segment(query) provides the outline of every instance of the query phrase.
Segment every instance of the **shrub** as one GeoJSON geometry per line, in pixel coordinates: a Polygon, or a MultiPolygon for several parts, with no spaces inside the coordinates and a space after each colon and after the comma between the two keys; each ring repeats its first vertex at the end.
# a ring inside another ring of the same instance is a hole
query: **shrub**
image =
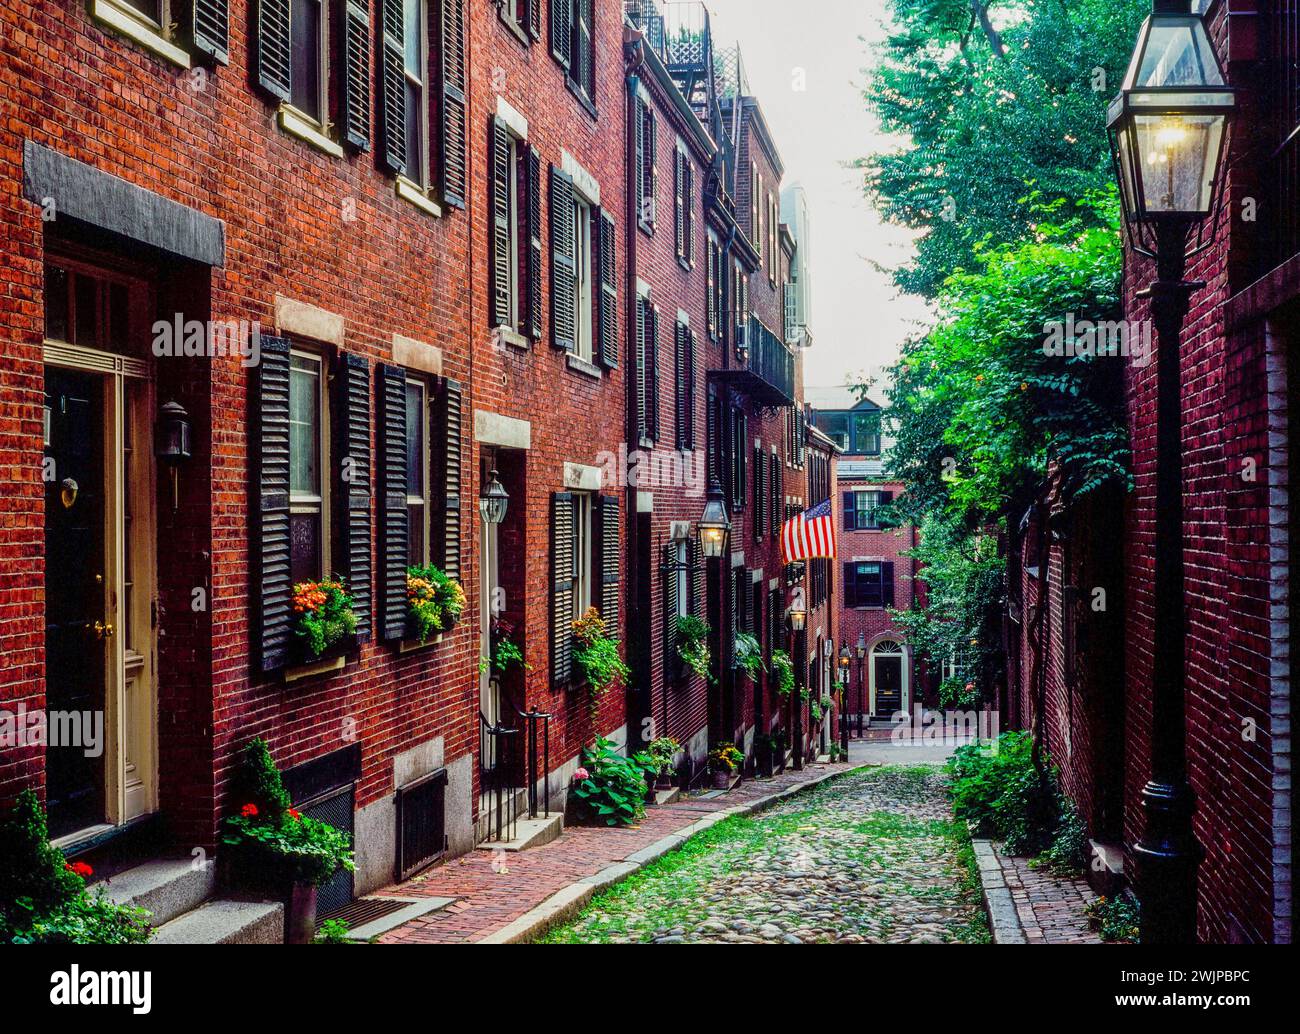
{"type": "Polygon", "coordinates": [[[1038,854],[1051,843],[1059,822],[1059,803],[1053,776],[1044,787],[1032,763],[1032,738],[1028,732],[1008,732],[1001,735],[991,750],[987,744],[975,743],[958,748],[948,763],[948,769],[954,778],[952,788],[955,816],[971,823],[981,835],[998,837],[1003,840],[1005,849],[1012,854],[1038,854]]]}
{"type": "Polygon", "coordinates": [[[654,775],[669,775],[674,769],[676,756],[681,750],[680,744],[673,737],[661,737],[647,744],[646,753],[654,765],[654,775]]]}
{"type": "Polygon", "coordinates": [[[102,944],[145,943],[151,935],[145,910],[110,902],[100,890],[93,896],[87,893],[84,877],[93,873],[84,863],[68,864],[61,852],[49,843],[46,816],[34,791],[29,789],[20,793],[9,816],[0,825],[0,943],[57,943],[102,944]]]}
{"type": "Polygon", "coordinates": [[[331,919],[323,921],[312,942],[316,944],[348,944],[353,942],[348,940],[347,935],[349,928],[345,921],[338,919],[331,919]]]}
{"type": "Polygon", "coordinates": [[[612,742],[598,737],[595,744],[582,750],[579,769],[575,776],[573,792],[581,811],[589,818],[609,826],[629,825],[638,821],[644,814],[646,789],[646,774],[642,765],[618,753],[612,742]]]}
{"type": "Polygon", "coordinates": [[[581,620],[572,623],[573,633],[578,645],[574,652],[574,659],[590,687],[593,706],[604,693],[616,680],[626,684],[630,677],[630,670],[619,655],[617,639],[608,632],[607,627],[596,608],[591,606],[581,620]]]}
{"type": "Polygon", "coordinates": [[[711,657],[707,640],[711,630],[708,624],[698,617],[691,615],[682,615],[677,618],[676,628],[679,640],[678,655],[690,670],[700,677],[712,682],[710,669],[711,657]]]}
{"type": "Polygon", "coordinates": [[[1072,801],[1067,797],[1061,796],[1059,804],[1060,820],[1051,844],[1035,863],[1040,866],[1062,873],[1078,873],[1086,868],[1091,854],[1086,824],[1072,801]]]}
{"type": "Polygon", "coordinates": [[[974,682],[958,676],[951,676],[942,682],[939,689],[939,696],[940,706],[946,710],[970,710],[978,707],[981,701],[981,695],[974,682]]]}
{"type": "Polygon", "coordinates": [[[306,582],[293,585],[292,607],[296,616],[293,628],[294,635],[304,656],[312,660],[319,659],[329,649],[355,633],[357,621],[351,596],[347,593],[341,581],[328,579],[317,582],[306,582]]]}
{"type": "Polygon", "coordinates": [[[757,639],[751,634],[744,632],[737,632],[734,641],[734,656],[735,668],[743,673],[752,680],[757,678],[760,671],[764,671],[765,667],[762,660],[762,649],[757,639]]]}
{"type": "Polygon", "coordinates": [[[421,643],[453,627],[459,619],[466,604],[466,598],[460,583],[452,579],[434,565],[414,565],[407,568],[407,589],[409,618],[417,637],[421,643]]]}
{"type": "Polygon", "coordinates": [[[1137,943],[1139,939],[1140,906],[1136,900],[1126,894],[1122,894],[1113,898],[1099,897],[1089,904],[1085,910],[1091,928],[1099,933],[1104,942],[1137,943]]]}
{"type": "Polygon", "coordinates": [[[771,669],[776,678],[775,690],[782,698],[788,698],[794,688],[795,681],[794,676],[793,663],[787,652],[783,650],[773,650],[771,658],[771,669]]]}

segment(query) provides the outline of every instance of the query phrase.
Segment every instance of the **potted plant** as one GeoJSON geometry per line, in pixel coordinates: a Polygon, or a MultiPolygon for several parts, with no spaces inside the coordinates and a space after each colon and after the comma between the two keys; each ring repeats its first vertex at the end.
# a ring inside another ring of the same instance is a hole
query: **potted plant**
{"type": "Polygon", "coordinates": [[[616,680],[626,684],[631,675],[630,670],[619,655],[617,638],[610,634],[605,623],[595,607],[590,607],[581,619],[572,623],[573,634],[577,645],[574,651],[574,659],[590,690],[592,711],[597,708],[601,697],[616,680]]]}
{"type": "Polygon", "coordinates": [[[609,826],[632,825],[644,815],[646,791],[645,769],[633,759],[619,755],[612,742],[598,737],[594,745],[583,749],[580,756],[580,764],[574,775],[573,792],[579,813],[589,820],[609,826]]]}
{"type": "Polygon", "coordinates": [[[715,788],[725,789],[730,786],[732,777],[744,763],[744,754],[733,744],[727,743],[716,746],[710,753],[708,758],[713,774],[715,788]]]}
{"type": "Polygon", "coordinates": [[[680,744],[673,737],[661,737],[647,745],[646,753],[652,760],[655,766],[656,784],[659,789],[672,789],[676,757],[681,750],[680,744]]]}
{"type": "Polygon", "coordinates": [[[307,662],[321,659],[330,650],[345,642],[355,633],[357,621],[351,596],[347,593],[341,581],[334,579],[298,583],[293,586],[291,604],[295,614],[292,629],[300,653],[307,662]]]}
{"type": "Polygon", "coordinates": [[[458,622],[466,604],[466,597],[461,585],[432,564],[409,566],[407,571],[408,625],[420,643],[424,643],[435,636],[450,630],[458,622]]]}
{"type": "Polygon", "coordinates": [[[682,615],[675,620],[678,639],[677,653],[685,667],[707,681],[713,681],[710,669],[711,658],[708,641],[711,629],[708,624],[698,617],[691,615],[682,615]]]}
{"type": "Polygon", "coordinates": [[[783,698],[788,698],[794,687],[794,674],[793,663],[789,655],[785,650],[773,650],[771,661],[771,667],[775,680],[774,691],[783,698]]]}
{"type": "Polygon", "coordinates": [[[245,749],[232,788],[238,809],[223,821],[220,842],[228,848],[227,873],[232,882],[286,896],[286,941],[290,943],[310,943],[314,935],[317,889],[330,881],[340,869],[355,870],[350,837],[339,829],[306,816],[293,808],[264,740],[254,739],[245,749]]]}
{"type": "Polygon", "coordinates": [[[772,768],[774,774],[779,774],[785,770],[787,741],[786,732],[778,726],[773,728],[769,736],[769,743],[772,754],[772,768]]]}
{"type": "Polygon", "coordinates": [[[735,668],[752,680],[756,680],[760,671],[766,671],[762,658],[762,648],[755,636],[745,632],[737,632],[734,641],[733,659],[735,668]]]}

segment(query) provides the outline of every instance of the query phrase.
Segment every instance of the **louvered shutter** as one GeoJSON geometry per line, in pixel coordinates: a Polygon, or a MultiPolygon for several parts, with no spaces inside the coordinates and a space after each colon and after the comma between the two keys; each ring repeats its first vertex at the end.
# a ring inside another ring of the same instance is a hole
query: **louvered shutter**
{"type": "Polygon", "coordinates": [[[646,230],[650,229],[650,218],[647,206],[645,185],[646,181],[645,165],[646,157],[646,132],[647,110],[644,102],[638,95],[633,104],[635,155],[635,186],[637,222],[639,227],[646,230]]]}
{"type": "Polygon", "coordinates": [[[851,491],[847,491],[843,493],[844,530],[857,530],[856,525],[856,500],[855,493],[851,491]]]}
{"type": "Polygon", "coordinates": [[[535,40],[541,39],[541,12],[542,0],[526,0],[528,6],[527,17],[527,30],[530,36],[535,40]]]}
{"type": "Polygon", "coordinates": [[[684,256],[689,267],[693,269],[695,265],[695,255],[694,248],[696,220],[694,201],[694,170],[690,162],[689,156],[683,155],[684,194],[686,211],[684,224],[685,238],[684,256]]]}
{"type": "Polygon", "coordinates": [[[194,49],[222,64],[228,64],[229,0],[193,0],[191,35],[194,49]]]}
{"type": "Polygon", "coordinates": [[[290,0],[258,0],[256,14],[255,64],[258,86],[280,101],[288,102],[291,98],[292,72],[292,48],[290,26],[290,0]]]}
{"type": "Polygon", "coordinates": [[[258,613],[258,649],[261,672],[270,672],[285,666],[290,660],[291,622],[291,570],[289,481],[289,340],[265,336],[261,337],[261,359],[253,375],[253,401],[255,492],[258,504],[256,546],[252,566],[252,587],[258,613]]]}
{"type": "Polygon", "coordinates": [[[680,258],[685,258],[685,200],[684,193],[685,187],[683,163],[683,156],[679,150],[674,150],[674,237],[676,254],[680,258]]]}
{"type": "Polygon", "coordinates": [[[370,88],[371,80],[370,57],[370,40],[371,34],[369,0],[345,0],[343,7],[343,37],[339,95],[341,106],[341,123],[345,142],[359,150],[368,150],[370,143],[370,88]]]}
{"type": "Polygon", "coordinates": [[[747,445],[748,441],[747,420],[747,415],[740,411],[738,419],[736,452],[737,464],[737,475],[736,496],[739,503],[743,506],[748,487],[747,468],[747,445]]]}
{"type": "Polygon", "coordinates": [[[599,363],[607,369],[615,369],[618,364],[618,340],[617,243],[616,227],[612,218],[600,208],[593,215],[593,225],[599,226],[599,240],[596,255],[598,262],[597,280],[600,288],[596,317],[597,335],[597,358],[599,363]]]}
{"type": "Polygon", "coordinates": [[[648,214],[652,227],[657,223],[657,184],[658,180],[657,157],[657,120],[652,109],[646,107],[647,123],[645,147],[646,152],[643,170],[645,177],[644,195],[649,199],[648,214]]]}
{"type": "Polygon", "coordinates": [[[406,90],[404,66],[404,13],[402,0],[380,0],[381,5],[380,88],[380,162],[390,173],[399,174],[405,170],[407,160],[405,130],[406,107],[406,90]]]}
{"type": "Polygon", "coordinates": [[[491,179],[491,209],[492,213],[491,242],[491,298],[490,325],[494,327],[511,326],[511,274],[512,264],[511,189],[515,171],[510,160],[511,152],[511,137],[505,122],[494,115],[492,122],[489,163],[491,179]]]}
{"type": "Polygon", "coordinates": [[[718,400],[714,389],[708,388],[706,398],[706,447],[707,477],[710,484],[719,479],[719,435],[718,400]]]}
{"type": "Polygon", "coordinates": [[[575,28],[573,43],[574,51],[571,56],[570,76],[589,96],[593,93],[593,49],[592,26],[593,0],[573,0],[574,6],[575,28]]]}
{"type": "Polygon", "coordinates": [[[655,441],[659,440],[660,434],[659,399],[659,311],[657,306],[651,305],[647,314],[646,339],[647,372],[646,385],[646,421],[648,437],[655,441]]]}
{"type": "Polygon", "coordinates": [[[690,590],[689,613],[702,618],[706,599],[704,581],[705,571],[699,543],[697,538],[692,537],[688,542],[688,554],[690,569],[688,579],[690,590]]]}
{"type": "Polygon", "coordinates": [[[768,530],[767,525],[766,506],[768,499],[766,454],[760,446],[754,446],[754,474],[753,479],[754,509],[754,531],[755,539],[761,541],[766,535],[768,530]]]}
{"type": "Polygon", "coordinates": [[[857,592],[857,587],[854,564],[846,562],[842,566],[843,570],[844,590],[845,607],[858,607],[857,592]]]}
{"type": "Polygon", "coordinates": [[[687,423],[686,449],[694,450],[696,446],[696,427],[695,422],[696,408],[695,397],[698,380],[698,352],[696,335],[687,327],[686,332],[687,390],[686,419],[687,423]]]}
{"type": "Polygon", "coordinates": [[[599,537],[598,547],[599,567],[599,596],[600,612],[611,633],[618,636],[620,620],[620,500],[616,495],[597,496],[596,530],[599,537]]]}
{"type": "Polygon", "coordinates": [[[572,26],[574,15],[574,0],[550,0],[550,25],[551,48],[553,56],[566,69],[570,69],[572,61],[571,49],[572,41],[572,26]]]}
{"type": "Polygon", "coordinates": [[[686,414],[689,404],[686,398],[686,364],[688,360],[686,353],[686,327],[679,322],[672,325],[673,407],[677,420],[677,448],[686,450],[686,414]]]}
{"type": "Polygon", "coordinates": [[[881,566],[881,605],[887,607],[894,607],[894,562],[883,562],[881,566]]]}
{"type": "Polygon", "coordinates": [[[737,608],[737,630],[752,634],[750,623],[752,615],[750,596],[752,585],[750,570],[744,566],[738,569],[736,578],[737,586],[736,604],[737,608]]]}
{"type": "Polygon", "coordinates": [[[557,348],[572,351],[576,346],[576,304],[575,300],[576,246],[573,215],[574,195],[572,178],[552,164],[550,171],[550,216],[552,253],[551,274],[551,304],[552,344],[557,348]]]}
{"type": "Polygon", "coordinates": [[[648,388],[647,356],[648,299],[638,296],[636,305],[636,421],[638,444],[648,437],[647,410],[648,388]]]}
{"type": "Polygon", "coordinates": [[[442,142],[441,192],[443,200],[452,207],[465,208],[467,194],[468,144],[465,43],[465,0],[442,0],[441,42],[442,62],[441,116],[442,142]]]}
{"type": "MultiPolygon", "coordinates": [[[[536,149],[529,145],[525,153],[524,166],[528,245],[526,257],[526,283],[524,287],[527,305],[527,332],[534,341],[542,338],[542,241],[543,235],[541,209],[540,156],[536,149]]],[[[539,4],[541,0],[533,0],[534,5],[539,4]]]]}
{"type": "Polygon", "coordinates": [[[380,494],[379,543],[379,633],[384,641],[400,640],[406,636],[407,616],[408,520],[406,466],[407,443],[406,426],[406,377],[404,369],[384,364],[379,366],[378,389],[378,470],[380,494]]]}
{"type": "Polygon", "coordinates": [[[719,317],[716,294],[716,256],[717,246],[711,238],[707,241],[706,270],[707,305],[706,323],[709,336],[712,340],[716,340],[719,317]]]}
{"type": "Polygon", "coordinates": [[[447,576],[458,581],[462,578],[461,508],[463,483],[463,391],[459,382],[448,378],[440,385],[436,395],[436,418],[442,434],[436,467],[442,504],[443,546],[442,569],[447,576]]]}
{"type": "Polygon", "coordinates": [[[665,682],[675,682],[680,676],[682,667],[678,654],[677,615],[679,603],[678,598],[678,573],[676,569],[677,560],[675,547],[670,544],[663,548],[661,569],[662,573],[663,655],[663,668],[665,682]]]}
{"type": "Polygon", "coordinates": [[[784,468],[779,455],[773,454],[771,458],[773,477],[772,511],[773,515],[771,534],[774,539],[780,539],[781,525],[786,518],[784,506],[784,468]]]}
{"type": "Polygon", "coordinates": [[[357,622],[356,636],[360,640],[370,637],[372,621],[371,500],[370,494],[371,438],[370,371],[366,358],[344,352],[335,382],[337,423],[335,468],[340,475],[338,496],[342,513],[340,528],[341,559],[336,566],[353,601],[357,622]]]}
{"type": "Polygon", "coordinates": [[[571,493],[554,493],[552,497],[551,520],[551,674],[553,687],[563,687],[571,684],[573,673],[572,647],[573,593],[572,582],[574,565],[573,548],[573,501],[571,493]]]}

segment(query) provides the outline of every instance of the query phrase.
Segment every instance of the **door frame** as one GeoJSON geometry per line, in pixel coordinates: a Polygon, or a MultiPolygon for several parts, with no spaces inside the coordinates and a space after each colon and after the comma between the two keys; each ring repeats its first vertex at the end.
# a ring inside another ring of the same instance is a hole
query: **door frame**
{"type": "Polygon", "coordinates": [[[146,360],[49,339],[43,343],[43,365],[100,375],[104,428],[104,537],[105,577],[104,622],[119,631],[126,615],[126,490],[121,462],[128,442],[142,465],[130,491],[132,580],[131,621],[144,651],[128,650],[124,634],[113,634],[105,654],[105,705],[104,822],[58,839],[57,844],[78,842],[89,832],[115,827],[158,810],[157,643],[153,614],[156,587],[155,538],[155,476],[151,416],[155,410],[153,374],[146,360]],[[141,704],[133,709],[126,698],[130,688],[141,704]],[[127,758],[127,744],[138,745],[138,756],[127,758]],[[131,419],[132,410],[137,410],[146,417],[131,419]]]}
{"type": "Polygon", "coordinates": [[[911,710],[909,669],[908,658],[908,647],[896,634],[886,633],[877,637],[870,646],[867,657],[869,686],[869,715],[877,717],[876,704],[876,673],[875,662],[877,657],[900,657],[900,709],[906,713],[911,710]],[[898,645],[898,651],[878,651],[877,647],[886,642],[892,642],[898,645]]]}

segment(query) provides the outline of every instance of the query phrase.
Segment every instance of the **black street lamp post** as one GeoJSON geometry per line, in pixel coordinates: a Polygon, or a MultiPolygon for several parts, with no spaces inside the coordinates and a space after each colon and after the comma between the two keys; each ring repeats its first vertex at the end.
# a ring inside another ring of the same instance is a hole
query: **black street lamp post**
{"type": "Polygon", "coordinates": [[[1189,0],[1154,0],[1152,14],[1143,27],[1120,94],[1111,104],[1108,121],[1130,243],[1136,252],[1156,259],[1156,280],[1139,296],[1148,297],[1157,340],[1154,626],[1151,774],[1142,794],[1146,829],[1134,849],[1138,869],[1136,884],[1141,904],[1140,938],[1143,943],[1174,944],[1194,942],[1196,933],[1197,870],[1203,854],[1193,830],[1194,794],[1187,780],[1185,708],[1185,625],[1180,340],[1191,293],[1205,284],[1185,280],[1187,259],[1213,241],[1212,225],[1207,237],[1207,217],[1213,212],[1227,119],[1234,103],[1200,17],[1191,13],[1189,0]]]}
{"type": "Polygon", "coordinates": [[[858,686],[858,734],[860,739],[863,735],[863,714],[869,705],[864,673],[865,658],[867,652],[865,634],[860,632],[855,649],[857,664],[858,686]]]}

